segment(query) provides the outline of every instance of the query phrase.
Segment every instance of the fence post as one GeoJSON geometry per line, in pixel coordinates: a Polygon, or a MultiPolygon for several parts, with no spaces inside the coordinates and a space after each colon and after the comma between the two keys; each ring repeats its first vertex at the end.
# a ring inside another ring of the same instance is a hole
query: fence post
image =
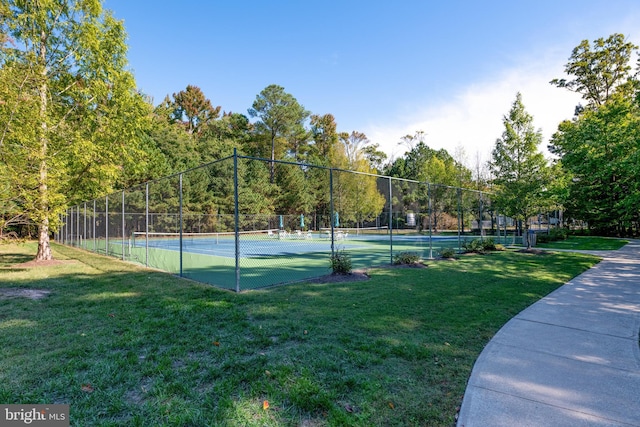
{"type": "Polygon", "coordinates": [[[483,202],[483,195],[481,191],[479,193],[479,227],[480,237],[482,241],[483,239],[484,234],[483,229],[483,209],[484,211],[483,202]]]}
{"type": "Polygon", "coordinates": [[[93,236],[93,252],[98,253],[96,237],[96,220],[97,222],[96,213],[96,199],[94,199],[93,202],[93,222],[92,226],[93,236]]]}
{"type": "MultiPolygon", "coordinates": [[[[461,228],[463,229],[462,231],[464,231],[464,224],[461,224],[462,220],[461,216],[462,202],[462,190],[461,188],[457,188],[457,193],[458,221],[458,252],[461,252],[462,248],[461,239],[461,228]]],[[[471,233],[472,235],[472,230],[471,233]]]]}
{"type": "Polygon", "coordinates": [[[432,233],[432,226],[431,217],[432,213],[431,198],[431,185],[427,181],[428,208],[429,226],[429,259],[433,259],[433,254],[432,233]]]}
{"type": "Polygon", "coordinates": [[[146,182],[145,189],[145,266],[148,267],[149,265],[148,261],[149,253],[148,251],[149,247],[148,245],[149,241],[149,182],[146,182]]]}
{"type": "MultiPolygon", "coordinates": [[[[233,160],[234,172],[234,217],[235,263],[235,278],[236,292],[240,292],[240,253],[239,230],[239,199],[238,182],[238,164],[237,149],[234,148],[233,160]]],[[[271,165],[273,172],[273,162],[271,165]]]]}
{"type": "Polygon", "coordinates": [[[84,227],[83,234],[83,240],[84,242],[83,249],[87,250],[86,236],[87,238],[87,205],[85,201],[84,204],[84,214],[83,229],[84,227]]]}
{"type": "Polygon", "coordinates": [[[390,254],[390,264],[393,264],[393,231],[392,233],[393,227],[393,208],[392,185],[392,178],[390,177],[388,178],[389,184],[389,232],[390,254]]]}
{"type": "Polygon", "coordinates": [[[183,278],[183,174],[180,174],[179,177],[179,276],[183,278]]]}
{"type": "Polygon", "coordinates": [[[80,226],[79,216],[80,212],[80,207],[81,206],[77,205],[76,214],[76,247],[81,247],[80,226]]]}
{"type": "Polygon", "coordinates": [[[123,189],[122,194],[122,217],[121,221],[122,227],[122,258],[121,258],[124,262],[125,258],[125,240],[126,236],[125,231],[125,192],[123,189]]]}
{"type": "Polygon", "coordinates": [[[108,205],[109,199],[108,194],[105,198],[105,255],[109,255],[109,249],[108,251],[109,243],[109,212],[108,205]]]}
{"type": "Polygon", "coordinates": [[[330,217],[329,217],[331,236],[331,259],[333,259],[335,255],[334,240],[334,211],[333,188],[333,168],[329,168],[330,188],[330,217]]]}

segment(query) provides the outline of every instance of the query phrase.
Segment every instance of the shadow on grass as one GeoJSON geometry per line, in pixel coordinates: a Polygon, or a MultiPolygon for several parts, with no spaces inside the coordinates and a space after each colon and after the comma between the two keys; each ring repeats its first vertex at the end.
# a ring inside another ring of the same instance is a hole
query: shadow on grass
{"type": "Polygon", "coordinates": [[[0,253],[0,267],[11,267],[12,265],[24,263],[33,260],[35,256],[21,253],[0,253]]]}

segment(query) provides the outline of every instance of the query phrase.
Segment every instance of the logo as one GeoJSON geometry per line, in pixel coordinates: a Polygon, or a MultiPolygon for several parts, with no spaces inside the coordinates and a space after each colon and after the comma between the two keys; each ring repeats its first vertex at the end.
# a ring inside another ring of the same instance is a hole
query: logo
{"type": "Polygon", "coordinates": [[[32,426],[39,427],[69,427],[69,405],[53,404],[51,405],[0,405],[0,427],[32,426]]]}

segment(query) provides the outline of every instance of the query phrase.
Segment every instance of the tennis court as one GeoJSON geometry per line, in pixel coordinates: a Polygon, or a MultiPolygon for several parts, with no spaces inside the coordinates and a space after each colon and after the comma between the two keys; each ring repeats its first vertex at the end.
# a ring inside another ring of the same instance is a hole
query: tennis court
{"type": "MultiPolygon", "coordinates": [[[[125,258],[144,265],[152,265],[157,268],[199,281],[233,289],[236,283],[235,268],[236,247],[233,233],[181,233],[146,233],[136,232],[129,241],[110,240],[109,244],[112,254],[124,246],[125,258]]],[[[261,230],[239,232],[238,257],[239,267],[242,271],[242,289],[252,289],[263,287],[264,283],[277,284],[303,280],[331,273],[330,264],[332,239],[330,230],[286,233],[281,230],[261,230]]],[[[334,229],[333,234],[334,251],[346,251],[351,256],[353,268],[361,268],[392,263],[390,244],[395,254],[407,251],[414,252],[427,259],[444,247],[457,247],[458,236],[431,236],[417,233],[389,234],[388,228],[334,229]]]]}
{"type": "Polygon", "coordinates": [[[425,259],[438,256],[444,247],[460,249],[465,240],[484,236],[505,234],[513,223],[493,209],[489,195],[480,191],[318,166],[240,156],[235,152],[232,156],[186,171],[70,207],[60,219],[62,226],[56,236],[58,241],[228,289],[244,290],[314,278],[331,273],[331,255],[343,250],[350,256],[353,269],[389,264],[401,252],[412,252],[425,259]],[[264,174],[273,166],[283,178],[294,177],[300,187],[269,182],[264,174]]]}

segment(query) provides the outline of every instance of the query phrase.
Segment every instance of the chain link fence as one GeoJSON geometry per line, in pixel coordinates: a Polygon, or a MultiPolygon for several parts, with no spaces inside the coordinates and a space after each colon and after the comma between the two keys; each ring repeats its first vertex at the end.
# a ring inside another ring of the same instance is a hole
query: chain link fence
{"type": "Polygon", "coordinates": [[[491,236],[497,243],[515,243],[514,222],[492,209],[490,194],[480,191],[310,165],[239,156],[235,154],[231,157],[69,208],[55,237],[58,242],[160,270],[223,288],[239,291],[311,279],[331,273],[330,259],[337,251],[348,253],[355,269],[392,263],[398,254],[410,252],[424,259],[436,258],[444,248],[460,251],[467,240],[491,236]]]}

